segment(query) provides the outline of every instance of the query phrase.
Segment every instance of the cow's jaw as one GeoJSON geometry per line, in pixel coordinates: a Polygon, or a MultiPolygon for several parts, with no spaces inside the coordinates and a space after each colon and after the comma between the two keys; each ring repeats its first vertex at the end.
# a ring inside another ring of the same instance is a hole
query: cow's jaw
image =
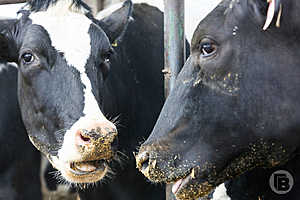
{"type": "Polygon", "coordinates": [[[195,199],[196,196],[205,196],[209,194],[214,188],[214,186],[205,181],[201,183],[196,183],[192,180],[195,179],[195,178],[193,174],[193,168],[192,171],[189,175],[184,178],[178,180],[173,184],[172,189],[173,194],[175,195],[177,199],[182,199],[186,200],[188,199],[192,200],[195,199]]]}
{"type": "Polygon", "coordinates": [[[61,174],[64,179],[70,183],[93,183],[98,181],[104,178],[105,176],[110,170],[106,161],[102,160],[87,161],[77,162],[63,162],[56,156],[50,156],[48,158],[51,163],[61,174]]]}
{"type": "MultiPolygon", "coordinates": [[[[163,182],[173,185],[172,191],[178,200],[191,200],[207,196],[219,185],[229,180],[237,177],[248,171],[258,167],[272,168],[287,162],[290,158],[290,155],[285,153],[288,151],[280,142],[271,141],[265,141],[261,139],[252,144],[249,144],[248,148],[239,154],[231,158],[229,163],[218,169],[219,165],[217,161],[199,161],[195,156],[194,159],[181,157],[182,163],[177,163],[177,167],[174,167],[174,164],[169,164],[176,160],[174,156],[170,156],[171,159],[166,159],[162,160],[154,154],[151,154],[147,167],[137,166],[144,175],[153,182],[163,182]],[[190,159],[194,161],[184,162],[190,159]]],[[[142,159],[143,153],[137,155],[137,164],[142,159]]]]}

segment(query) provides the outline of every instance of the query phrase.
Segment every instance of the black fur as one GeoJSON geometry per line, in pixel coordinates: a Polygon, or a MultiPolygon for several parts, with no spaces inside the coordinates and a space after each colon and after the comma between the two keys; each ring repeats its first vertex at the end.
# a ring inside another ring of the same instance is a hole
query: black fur
{"type": "Polygon", "coordinates": [[[184,199],[188,196],[192,200],[200,197],[207,198],[207,194],[220,184],[227,181],[228,194],[235,200],[245,199],[250,200],[257,199],[272,200],[276,199],[294,200],[299,199],[299,170],[300,120],[299,87],[300,83],[299,74],[300,54],[298,50],[300,46],[299,10],[300,6],[298,0],[281,1],[283,8],[280,28],[275,26],[275,20],[265,32],[263,26],[266,19],[268,2],[261,0],[248,0],[240,1],[224,0],[204,19],[200,22],[193,36],[191,48],[191,55],[178,76],[174,87],[166,101],[150,137],[142,145],[138,157],[138,165],[140,169],[150,180],[157,182],[174,182],[181,178],[186,177],[193,172],[186,183],[183,183],[176,194],[177,198],[184,199]],[[295,183],[294,187],[290,193],[279,195],[271,191],[268,181],[271,173],[278,169],[290,171],[294,177],[295,183]],[[155,168],[151,165],[155,160],[155,168]]]}
{"type": "MultiPolygon", "coordinates": [[[[47,10],[50,6],[54,5],[58,0],[30,0],[27,2],[27,6],[29,6],[30,10],[33,12],[43,11],[47,10]]],[[[78,8],[83,8],[89,12],[91,12],[91,10],[89,6],[87,4],[80,0],[73,0],[73,5],[78,8]]]]}
{"type": "Polygon", "coordinates": [[[42,199],[40,187],[41,188],[39,173],[40,159],[40,154],[32,145],[28,139],[24,125],[22,121],[17,99],[17,69],[10,64],[4,63],[0,63],[0,120],[0,139],[1,143],[0,148],[0,199],[11,200],[40,200],[42,199]]]}

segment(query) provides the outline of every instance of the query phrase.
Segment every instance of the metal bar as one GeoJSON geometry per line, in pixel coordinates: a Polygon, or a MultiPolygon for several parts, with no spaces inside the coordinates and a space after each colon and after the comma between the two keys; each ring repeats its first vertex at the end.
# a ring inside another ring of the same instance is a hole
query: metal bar
{"type": "Polygon", "coordinates": [[[104,0],[98,0],[97,12],[98,12],[104,9],[104,0]]]}
{"type": "Polygon", "coordinates": [[[173,89],[176,78],[186,59],[185,44],[184,20],[184,0],[164,0],[165,9],[164,18],[164,35],[165,57],[165,67],[164,71],[165,75],[165,96],[167,97],[170,91],[173,89]]]}
{"type": "Polygon", "coordinates": [[[25,0],[0,0],[0,5],[10,4],[23,3],[27,1],[25,0]]]}
{"type": "MultiPolygon", "coordinates": [[[[164,55],[165,61],[164,65],[164,70],[163,70],[165,78],[165,97],[167,97],[169,93],[174,87],[176,78],[186,59],[185,37],[184,24],[184,6],[185,0],[164,0],[164,4],[165,8],[164,13],[164,55]]],[[[176,200],[176,198],[172,192],[172,184],[166,184],[166,200],[176,200]]]]}

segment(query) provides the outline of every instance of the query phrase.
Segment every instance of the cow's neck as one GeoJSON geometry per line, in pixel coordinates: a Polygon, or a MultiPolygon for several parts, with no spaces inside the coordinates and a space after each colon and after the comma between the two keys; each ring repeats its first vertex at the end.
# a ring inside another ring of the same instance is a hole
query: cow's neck
{"type": "Polygon", "coordinates": [[[226,184],[228,194],[231,198],[231,200],[278,200],[276,199],[292,200],[297,199],[300,194],[300,185],[298,180],[300,180],[300,155],[296,155],[294,159],[285,164],[285,165],[270,169],[257,169],[247,173],[243,175],[237,179],[230,181],[226,184]],[[269,181],[272,174],[278,170],[287,170],[293,175],[294,181],[293,189],[288,193],[284,195],[278,195],[271,190],[269,181]]]}

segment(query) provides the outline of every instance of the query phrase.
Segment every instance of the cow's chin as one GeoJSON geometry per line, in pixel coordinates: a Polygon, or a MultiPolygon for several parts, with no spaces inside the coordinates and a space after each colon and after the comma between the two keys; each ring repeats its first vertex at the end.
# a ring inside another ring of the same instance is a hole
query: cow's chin
{"type": "MultiPolygon", "coordinates": [[[[151,180],[157,182],[160,180],[172,185],[172,191],[178,200],[192,200],[207,196],[209,194],[219,185],[231,179],[233,179],[250,170],[261,167],[266,168],[272,168],[285,163],[289,160],[290,156],[287,154],[285,149],[280,145],[273,144],[268,146],[268,148],[264,149],[259,145],[255,145],[255,150],[252,145],[249,151],[244,152],[232,159],[231,162],[222,167],[218,171],[215,166],[219,166],[216,164],[212,164],[192,166],[186,169],[180,169],[176,168],[173,172],[168,171],[168,174],[174,175],[176,176],[164,176],[162,171],[155,168],[157,164],[150,170],[146,173],[143,173],[151,180]]],[[[268,145],[265,142],[261,142],[261,144],[268,145]]]]}
{"type": "Polygon", "coordinates": [[[57,157],[53,156],[50,156],[49,160],[55,169],[56,168],[60,172],[62,177],[67,181],[70,183],[80,184],[81,183],[87,184],[90,183],[94,183],[99,181],[105,177],[109,170],[109,168],[106,161],[104,160],[85,161],[77,162],[64,162],[60,161],[57,157]]]}
{"type": "Polygon", "coordinates": [[[204,179],[197,177],[196,178],[195,172],[196,174],[194,167],[189,174],[185,177],[177,180],[178,181],[172,182],[172,192],[176,197],[176,199],[181,200],[192,200],[200,198],[198,197],[202,197],[206,196],[212,192],[212,191],[215,187],[215,185],[210,184],[204,177],[204,179]]]}

